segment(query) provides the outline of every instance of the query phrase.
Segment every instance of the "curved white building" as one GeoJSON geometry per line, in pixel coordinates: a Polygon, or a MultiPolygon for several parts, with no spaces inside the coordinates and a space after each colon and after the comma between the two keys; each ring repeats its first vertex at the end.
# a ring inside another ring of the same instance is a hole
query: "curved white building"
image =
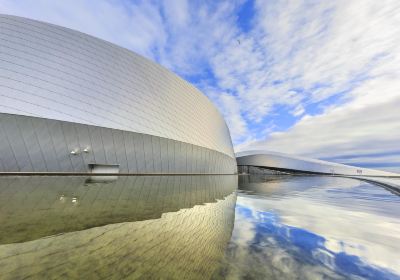
{"type": "Polygon", "coordinates": [[[324,161],[285,154],[281,153],[259,150],[253,150],[251,151],[245,151],[236,154],[238,167],[240,173],[263,173],[264,171],[269,174],[269,170],[288,173],[301,173],[320,174],[358,176],[398,176],[398,174],[377,170],[357,167],[324,161]]]}
{"type": "Polygon", "coordinates": [[[50,24],[13,16],[0,15],[0,172],[90,172],[90,166],[104,165],[109,166],[119,166],[120,173],[236,173],[236,163],[229,131],[223,118],[210,101],[193,86],[161,66],[124,48],[79,32],[50,24]]]}

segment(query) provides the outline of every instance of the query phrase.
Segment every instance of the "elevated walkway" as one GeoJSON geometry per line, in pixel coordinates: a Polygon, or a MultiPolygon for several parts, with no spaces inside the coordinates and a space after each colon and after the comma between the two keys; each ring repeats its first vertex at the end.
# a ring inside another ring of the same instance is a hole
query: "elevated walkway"
{"type": "Polygon", "coordinates": [[[379,185],[392,191],[400,195],[400,176],[396,177],[382,177],[362,176],[342,176],[340,177],[344,177],[356,179],[368,182],[379,185]]]}

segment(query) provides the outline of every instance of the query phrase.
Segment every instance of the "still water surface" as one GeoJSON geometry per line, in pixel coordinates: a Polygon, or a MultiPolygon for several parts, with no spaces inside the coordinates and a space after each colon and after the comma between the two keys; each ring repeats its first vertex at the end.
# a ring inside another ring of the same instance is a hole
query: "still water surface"
{"type": "Polygon", "coordinates": [[[400,279],[400,197],[382,188],[358,180],[328,177],[196,176],[152,176],[146,177],[118,177],[107,180],[82,177],[0,177],[0,279],[400,279]]]}
{"type": "Polygon", "coordinates": [[[233,231],[224,260],[223,278],[234,279],[400,279],[400,197],[384,189],[371,184],[351,179],[328,177],[287,177],[277,178],[240,176],[239,181],[239,192],[237,197],[235,222],[233,231]]]}

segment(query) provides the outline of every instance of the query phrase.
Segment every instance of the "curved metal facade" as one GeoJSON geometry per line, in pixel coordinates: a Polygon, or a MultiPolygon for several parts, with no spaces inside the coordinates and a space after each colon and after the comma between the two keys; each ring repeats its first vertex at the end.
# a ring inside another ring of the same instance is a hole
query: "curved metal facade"
{"type": "Polygon", "coordinates": [[[237,162],[240,171],[240,166],[254,166],[275,169],[285,171],[294,171],[312,173],[316,173],[340,175],[348,175],[379,176],[398,176],[398,174],[383,171],[357,167],[319,160],[289,155],[280,153],[264,151],[246,151],[237,154],[237,162]]]}
{"type": "MultiPolygon", "coordinates": [[[[199,157],[217,164],[218,159],[212,159],[200,154],[188,152],[189,147],[196,147],[201,150],[215,152],[220,157],[231,161],[224,173],[233,173],[237,170],[229,131],[223,118],[210,101],[193,86],[161,66],[126,49],[82,33],[50,24],[13,16],[0,15],[0,111],[4,135],[8,142],[12,142],[20,127],[11,127],[9,115],[30,116],[32,120],[43,119],[61,121],[60,125],[69,124],[83,124],[89,127],[107,128],[113,131],[123,131],[173,140],[183,144],[186,161],[199,157]]],[[[13,169],[3,161],[3,171],[28,171],[29,168],[13,169]]],[[[11,143],[3,143],[2,150],[10,149],[15,154],[11,143]]],[[[24,149],[29,150],[29,143],[25,143],[24,149]]],[[[69,147],[67,138],[65,144],[69,150],[74,147],[69,147]]],[[[154,168],[153,172],[161,172],[161,169],[154,168]]],[[[30,134],[34,135],[38,132],[34,130],[30,134]]],[[[108,148],[103,148],[106,155],[108,148]]],[[[19,159],[14,154],[15,162],[19,159]]],[[[42,154],[47,152],[40,149],[42,154]]]]}

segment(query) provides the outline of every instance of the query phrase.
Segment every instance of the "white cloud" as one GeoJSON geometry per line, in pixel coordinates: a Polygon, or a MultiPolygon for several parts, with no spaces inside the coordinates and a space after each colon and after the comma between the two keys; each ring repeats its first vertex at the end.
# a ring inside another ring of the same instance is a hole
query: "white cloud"
{"type": "Polygon", "coordinates": [[[363,155],[358,155],[351,157],[340,157],[336,159],[343,163],[352,165],[357,164],[374,164],[378,165],[382,164],[385,165],[389,163],[394,164],[398,166],[400,165],[400,160],[399,153],[395,154],[383,154],[378,157],[374,154],[370,155],[369,154],[363,155]]]}
{"type": "MultiPolygon", "coordinates": [[[[350,255],[356,255],[368,263],[399,272],[398,260],[395,256],[399,253],[400,245],[395,241],[400,233],[396,217],[384,214],[374,207],[366,207],[367,203],[356,206],[346,201],[346,197],[340,197],[328,195],[325,186],[337,185],[343,192],[356,190],[360,182],[354,180],[330,179],[326,181],[313,182],[315,187],[306,190],[307,194],[294,194],[287,193],[283,195],[279,191],[284,192],[285,186],[284,182],[275,183],[280,186],[276,188],[278,193],[273,194],[281,199],[269,199],[267,204],[264,200],[244,195],[238,196],[237,204],[252,210],[253,215],[257,217],[256,212],[271,212],[272,208],[278,215],[282,224],[306,230],[326,239],[325,247],[337,253],[344,252],[350,255]],[[375,225],[375,234],[366,234],[366,229],[370,225],[375,225]],[[323,203],[316,203],[316,197],[323,199],[323,203]],[[393,242],[394,246],[387,246],[393,242]]],[[[268,182],[263,184],[263,191],[274,191],[274,183],[268,182]]],[[[240,239],[241,231],[237,231],[236,239],[240,239]]],[[[303,183],[310,187],[309,180],[303,183]]],[[[246,229],[252,229],[248,225],[246,229]]],[[[296,181],[297,185],[302,184],[296,181]]],[[[241,222],[238,216],[237,220],[241,222]]]]}
{"type": "MultiPolygon", "coordinates": [[[[278,2],[271,6],[260,1],[259,6],[261,10],[260,24],[263,31],[269,32],[265,39],[265,45],[270,50],[273,61],[270,71],[270,79],[286,80],[286,84],[293,88],[301,88],[305,89],[300,100],[295,102],[295,106],[290,113],[301,115],[303,107],[322,100],[343,91],[344,97],[341,104],[332,103],[325,107],[320,115],[306,115],[287,131],[271,133],[265,140],[242,144],[239,149],[260,148],[315,157],[329,157],[348,154],[390,153],[399,150],[400,128],[400,115],[398,111],[400,104],[400,34],[397,29],[400,24],[400,3],[396,1],[387,1],[379,4],[374,1],[353,1],[317,2],[313,4],[302,2],[290,3],[289,7],[286,2],[278,2]]],[[[282,90],[281,97],[286,93],[282,90]]]]}
{"type": "Polygon", "coordinates": [[[188,4],[187,0],[165,0],[162,4],[166,15],[166,19],[171,22],[171,26],[181,27],[185,26],[188,22],[189,18],[189,11],[188,4]]]}
{"type": "Polygon", "coordinates": [[[256,140],[253,138],[249,138],[249,132],[247,128],[246,122],[241,113],[241,105],[237,98],[225,92],[221,92],[215,89],[211,88],[206,88],[209,95],[214,101],[214,102],[220,109],[223,114],[229,128],[231,132],[231,136],[234,141],[247,141],[256,140]]]}
{"type": "Polygon", "coordinates": [[[155,59],[154,48],[161,49],[165,45],[166,33],[158,7],[149,1],[144,1],[137,3],[125,1],[102,1],[90,0],[82,1],[78,0],[62,1],[36,0],[22,0],[4,1],[0,1],[0,12],[26,17],[52,23],[74,29],[103,39],[133,50],[152,59],[155,59]]]}
{"type": "Polygon", "coordinates": [[[303,115],[303,114],[305,111],[304,107],[300,104],[299,105],[295,107],[295,109],[291,111],[291,115],[292,114],[295,116],[299,116],[303,115]]]}
{"type": "Polygon", "coordinates": [[[331,157],[340,154],[354,154],[381,153],[387,151],[394,151],[399,150],[398,140],[400,139],[400,126],[398,109],[400,105],[400,97],[387,102],[365,107],[352,106],[352,104],[342,107],[335,108],[322,115],[305,117],[289,130],[284,132],[272,132],[267,140],[253,143],[250,146],[289,153],[318,157],[331,157]]]}

